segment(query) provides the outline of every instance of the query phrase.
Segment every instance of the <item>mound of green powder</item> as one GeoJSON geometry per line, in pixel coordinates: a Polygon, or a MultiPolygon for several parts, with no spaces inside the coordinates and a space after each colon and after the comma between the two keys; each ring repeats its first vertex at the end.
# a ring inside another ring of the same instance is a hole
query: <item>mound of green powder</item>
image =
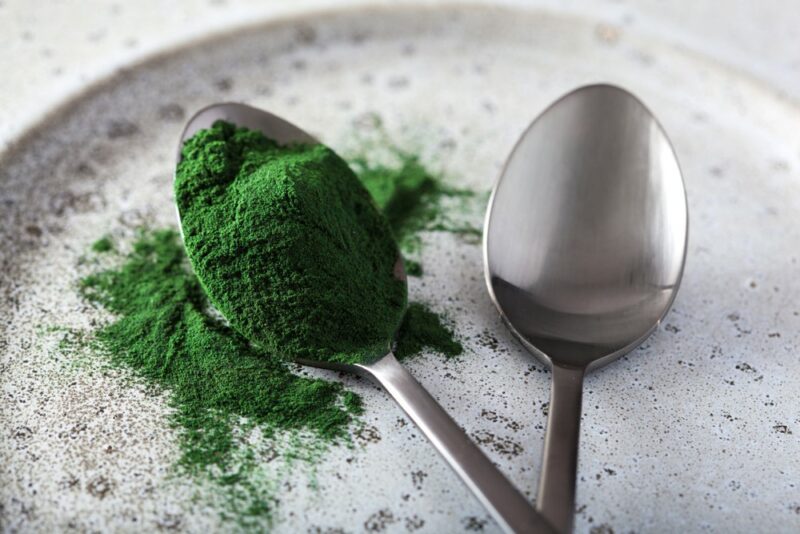
{"type": "Polygon", "coordinates": [[[396,264],[399,253],[389,224],[349,166],[330,149],[322,145],[280,146],[260,133],[219,121],[210,129],[202,130],[184,144],[175,182],[176,198],[180,213],[185,245],[193,266],[212,303],[241,334],[268,351],[285,359],[306,359],[354,363],[385,354],[400,323],[406,299],[405,282],[396,278],[396,264]]]}

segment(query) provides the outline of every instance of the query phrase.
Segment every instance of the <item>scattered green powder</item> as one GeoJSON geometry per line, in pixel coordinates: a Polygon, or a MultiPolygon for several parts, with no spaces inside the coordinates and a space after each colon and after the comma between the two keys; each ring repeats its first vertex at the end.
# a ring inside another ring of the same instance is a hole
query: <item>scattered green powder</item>
{"type": "MultiPolygon", "coordinates": [[[[133,249],[119,268],[102,271],[85,277],[81,282],[82,293],[90,301],[100,304],[116,315],[117,319],[97,332],[97,338],[112,357],[138,370],[141,375],[169,387],[180,410],[179,420],[190,431],[228,422],[210,422],[211,412],[234,414],[279,428],[307,428],[324,437],[333,438],[342,435],[350,417],[336,402],[342,390],[338,384],[298,377],[290,373],[286,366],[258,349],[208,313],[208,302],[201,286],[188,267],[179,235],[172,229],[143,234],[134,244],[133,249]]],[[[230,446],[229,433],[222,427],[193,436],[194,446],[200,454],[212,453],[223,459],[230,446]]]]}
{"type": "Polygon", "coordinates": [[[397,337],[403,341],[396,346],[395,355],[401,359],[420,353],[426,347],[433,347],[438,352],[447,357],[451,357],[461,354],[463,349],[461,344],[453,339],[452,333],[443,325],[439,316],[420,303],[410,303],[397,337]]]}
{"type": "Polygon", "coordinates": [[[430,222],[436,218],[437,212],[435,203],[440,187],[431,174],[412,156],[403,160],[398,168],[392,170],[382,166],[369,167],[357,162],[357,171],[360,179],[384,214],[389,221],[398,239],[402,240],[422,229],[430,222]]]}
{"type": "MultiPolygon", "coordinates": [[[[398,166],[370,165],[366,158],[360,157],[353,160],[354,170],[387,218],[404,253],[411,254],[417,252],[420,244],[419,234],[423,231],[440,231],[458,234],[480,235],[480,229],[467,224],[455,224],[447,217],[443,208],[443,200],[450,198],[473,199],[476,195],[474,191],[446,186],[435,174],[422,165],[418,157],[395,149],[394,155],[399,162],[398,166]]],[[[406,260],[407,267],[406,272],[413,276],[420,276],[423,268],[419,262],[406,260]]]]}
{"type": "Polygon", "coordinates": [[[404,264],[406,273],[408,276],[421,277],[423,274],[423,269],[421,263],[415,260],[405,259],[404,264]]]}
{"type": "Polygon", "coordinates": [[[184,144],[175,182],[176,199],[181,216],[184,241],[190,260],[212,303],[242,335],[281,358],[355,363],[381,356],[387,351],[402,318],[406,300],[406,282],[397,279],[395,267],[399,254],[390,226],[348,164],[323,144],[280,146],[260,133],[219,121],[209,129],[202,130],[184,144]]]}
{"type": "MultiPolygon", "coordinates": [[[[97,345],[113,363],[131,368],[141,377],[168,389],[174,410],[173,423],[180,429],[181,467],[194,476],[204,474],[231,491],[231,495],[242,495],[244,485],[245,504],[235,504],[237,514],[271,517],[271,496],[249,481],[248,475],[257,467],[252,462],[241,465],[236,460],[241,445],[235,438],[237,425],[243,417],[269,438],[280,432],[304,431],[310,435],[303,446],[321,451],[334,443],[347,441],[349,425],[363,412],[361,399],[356,393],[344,390],[341,384],[300,376],[292,372],[291,366],[250,344],[248,340],[221,322],[209,308],[208,300],[197,278],[191,271],[178,233],[170,229],[155,231],[143,231],[118,267],[97,272],[82,279],[79,285],[83,296],[114,314],[114,319],[94,333],[97,345]]],[[[397,356],[406,357],[418,353],[425,347],[448,356],[458,355],[460,347],[440,318],[418,303],[411,303],[398,338],[397,356]]]]}
{"type": "Polygon", "coordinates": [[[100,253],[107,252],[113,250],[113,243],[109,236],[104,236],[93,243],[92,247],[92,251],[100,253]]]}
{"type": "MultiPolygon", "coordinates": [[[[90,301],[101,305],[115,315],[115,319],[95,333],[98,344],[114,363],[128,366],[149,382],[154,382],[169,390],[174,409],[173,422],[180,428],[181,466],[193,474],[206,473],[221,484],[229,484],[243,475],[234,459],[237,452],[234,429],[241,417],[260,427],[267,438],[279,431],[309,431],[318,445],[333,443],[346,436],[352,413],[360,413],[357,402],[336,383],[297,376],[283,363],[256,348],[209,313],[208,301],[195,275],[191,273],[179,235],[173,229],[143,233],[119,267],[90,275],[81,280],[81,293],[90,301]]],[[[248,507],[267,499],[262,495],[251,495],[248,507]]],[[[260,515],[270,515],[268,505],[260,515]]]]}
{"type": "MultiPolygon", "coordinates": [[[[114,364],[132,368],[139,376],[168,390],[174,411],[171,419],[179,431],[181,455],[178,465],[190,474],[208,476],[229,494],[232,511],[240,523],[245,518],[271,518],[278,482],[258,481],[254,474],[262,462],[239,436],[242,424],[259,430],[268,441],[292,432],[306,436],[296,453],[283,452],[285,461],[298,458],[314,462],[333,444],[348,441],[349,431],[363,410],[360,396],[336,383],[301,376],[263,346],[257,347],[221,321],[211,308],[206,292],[189,266],[179,235],[172,229],[153,231],[143,229],[127,254],[118,256],[118,266],[91,274],[80,281],[81,292],[86,299],[110,311],[115,318],[94,333],[96,344],[114,364]]],[[[442,195],[448,190],[414,158],[406,158],[399,167],[370,167],[361,160],[354,166],[381,208],[392,210],[387,214],[393,230],[405,244],[417,238],[415,233],[437,225],[442,195]]],[[[461,354],[461,347],[441,318],[420,303],[410,303],[399,330],[395,355],[404,359],[427,348],[448,357],[461,354]]],[[[213,169],[243,157],[239,172],[250,172],[277,148],[240,132],[242,144],[255,143],[254,153],[218,145],[205,154],[215,154],[206,163],[213,169]]],[[[318,158],[341,171],[341,161],[331,152],[317,147],[306,154],[307,149],[296,149],[297,167],[319,168],[318,158]]],[[[98,253],[118,250],[107,236],[91,246],[98,253]]],[[[363,206],[363,197],[354,187],[343,187],[354,206],[363,206]]],[[[419,263],[406,261],[407,271],[421,273],[419,263]]],[[[238,135],[230,128],[221,127],[217,135],[238,135]]],[[[322,187],[318,194],[331,192],[322,187]]],[[[84,345],[85,335],[77,336],[84,345]]],[[[244,259],[247,251],[239,250],[244,259]]]]}

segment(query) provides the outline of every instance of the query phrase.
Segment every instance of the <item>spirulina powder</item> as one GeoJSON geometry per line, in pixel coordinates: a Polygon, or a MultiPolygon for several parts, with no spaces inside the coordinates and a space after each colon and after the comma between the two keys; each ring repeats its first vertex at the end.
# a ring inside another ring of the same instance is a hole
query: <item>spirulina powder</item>
{"type": "MultiPolygon", "coordinates": [[[[132,242],[115,242],[106,235],[91,247],[90,255],[104,256],[103,264],[113,263],[113,268],[99,270],[81,279],[80,290],[85,298],[112,313],[113,319],[92,333],[70,333],[64,337],[65,344],[81,344],[87,337],[113,364],[131,368],[142,380],[168,389],[173,410],[171,421],[178,431],[181,453],[178,468],[190,474],[209,478],[217,483],[228,502],[222,513],[245,525],[270,517],[279,497],[278,479],[259,471],[274,455],[287,466],[299,460],[316,463],[330,446],[347,443],[362,410],[360,397],[337,383],[310,378],[263,347],[256,346],[221,320],[212,310],[205,291],[191,269],[177,232],[172,229],[152,230],[142,229],[132,242]],[[256,428],[273,453],[267,455],[244,438],[256,428]]],[[[412,158],[397,167],[371,167],[360,161],[359,177],[368,176],[367,185],[379,183],[383,191],[401,190],[407,193],[409,184],[424,184],[425,191],[415,195],[406,195],[400,216],[390,218],[394,234],[415,235],[408,228],[424,229],[432,219],[440,195],[431,191],[443,190],[436,177],[412,158]],[[426,206],[422,211],[407,200],[414,197],[426,206]],[[417,177],[410,181],[407,173],[410,168],[417,177]]],[[[400,328],[396,353],[400,357],[410,357],[426,348],[449,357],[461,353],[461,346],[438,316],[421,303],[410,303],[400,328]]],[[[382,208],[393,202],[391,192],[380,198],[382,208]]]]}
{"type": "Polygon", "coordinates": [[[240,334],[271,353],[289,361],[299,358],[355,364],[385,354],[401,321],[406,302],[406,286],[398,266],[399,251],[388,222],[349,166],[329,148],[319,144],[280,146],[260,133],[219,121],[212,128],[200,131],[185,143],[176,175],[175,190],[186,249],[195,271],[214,305],[240,334]]]}

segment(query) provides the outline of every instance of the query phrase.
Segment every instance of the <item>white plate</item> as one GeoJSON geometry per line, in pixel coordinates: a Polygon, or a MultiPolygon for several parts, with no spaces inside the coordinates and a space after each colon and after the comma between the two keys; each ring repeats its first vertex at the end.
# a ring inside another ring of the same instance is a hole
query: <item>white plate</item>
{"type": "MultiPolygon", "coordinates": [[[[152,58],[83,93],[5,151],[0,162],[0,329],[0,379],[3,395],[0,423],[0,517],[10,530],[149,530],[173,526],[198,531],[230,527],[205,500],[214,490],[168,474],[178,452],[166,419],[166,397],[127,383],[123,372],[92,372],[56,350],[53,339],[36,331],[41,324],[86,327],[100,317],[75,297],[76,262],[92,241],[108,230],[121,235],[139,223],[173,225],[171,178],[175,144],[184,115],[212,101],[239,99],[283,115],[347,154],[356,148],[351,137],[376,112],[397,144],[423,152],[426,162],[460,184],[487,190],[520,131],[554,98],[582,83],[604,81],[621,84],[639,95],[659,117],[674,142],[686,178],[691,214],[689,259],[682,289],[666,323],[642,348],[587,379],[578,489],[577,532],[606,527],[617,531],[797,531],[800,527],[800,373],[798,367],[800,216],[800,110],[745,75],[657,40],[567,16],[477,7],[458,9],[395,9],[321,14],[242,30],[152,58]]],[[[539,467],[549,375],[513,341],[498,320],[484,289],[480,248],[448,235],[431,235],[423,257],[427,275],[411,282],[410,293],[456,319],[468,353],[456,363],[429,354],[410,363],[411,369],[519,487],[533,496],[539,467]]],[[[367,420],[379,442],[356,437],[357,448],[334,450],[317,474],[319,490],[308,489],[308,473],[296,472],[282,498],[276,531],[327,529],[443,532],[495,525],[414,428],[401,425],[401,414],[385,395],[362,382],[350,382],[367,400],[367,420]]]]}

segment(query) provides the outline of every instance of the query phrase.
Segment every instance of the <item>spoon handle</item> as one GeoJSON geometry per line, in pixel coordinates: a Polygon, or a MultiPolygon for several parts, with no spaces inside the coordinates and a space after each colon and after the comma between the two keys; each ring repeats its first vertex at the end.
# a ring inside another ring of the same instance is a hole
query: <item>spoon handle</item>
{"type": "Polygon", "coordinates": [[[574,515],[577,466],[579,444],[582,391],[585,369],[561,366],[553,364],[553,376],[545,443],[537,499],[537,508],[552,525],[561,533],[568,533],[572,531],[574,515]]]}
{"type": "Polygon", "coordinates": [[[521,493],[512,485],[437,402],[405,368],[390,353],[373,363],[359,367],[384,387],[387,391],[432,443],[444,458],[493,516],[505,531],[519,533],[553,533],[552,529],[521,493]]]}

